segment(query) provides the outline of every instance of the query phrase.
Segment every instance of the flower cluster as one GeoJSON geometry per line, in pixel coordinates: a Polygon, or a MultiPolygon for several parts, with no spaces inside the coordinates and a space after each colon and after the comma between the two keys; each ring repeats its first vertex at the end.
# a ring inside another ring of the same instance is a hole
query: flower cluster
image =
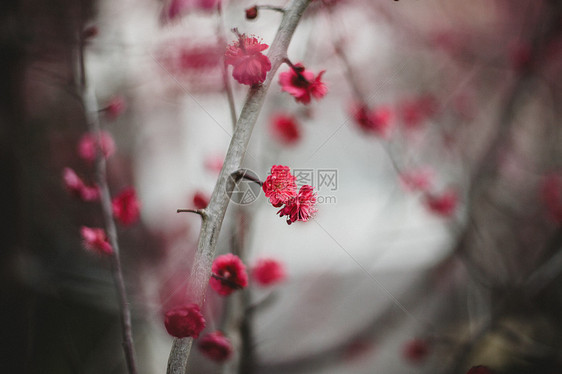
{"type": "Polygon", "coordinates": [[[268,57],[261,53],[268,48],[268,45],[259,41],[256,37],[243,35],[238,35],[238,40],[228,46],[225,55],[225,63],[233,66],[233,76],[239,83],[252,86],[263,83],[266,77],[267,72],[271,71],[271,63],[268,57]]]}
{"type": "Polygon", "coordinates": [[[314,73],[306,69],[302,64],[299,63],[291,66],[290,70],[279,74],[279,82],[281,89],[294,97],[296,101],[304,104],[308,104],[311,102],[311,98],[320,99],[327,94],[327,87],[323,81],[322,83],[322,76],[326,71],[322,71],[315,77],[314,73]]]}
{"type": "Polygon", "coordinates": [[[210,280],[210,287],[222,296],[227,296],[239,289],[246,287],[248,283],[248,275],[246,271],[246,267],[238,256],[231,253],[219,256],[214,261],[212,267],[212,276],[210,280]]]}
{"type": "Polygon", "coordinates": [[[170,310],[165,313],[165,328],[170,335],[179,338],[190,337],[197,338],[204,328],[205,328],[206,322],[197,304],[186,305],[177,307],[170,310]]]}
{"type": "Polygon", "coordinates": [[[279,207],[285,204],[290,199],[296,196],[296,177],[291,174],[289,166],[275,165],[271,169],[271,174],[268,176],[263,184],[262,188],[266,196],[274,207],[279,207]]]}
{"type": "Polygon", "coordinates": [[[266,197],[269,198],[270,203],[275,207],[283,207],[278,211],[279,217],[287,216],[287,224],[291,224],[296,221],[308,221],[316,212],[316,193],[314,193],[312,186],[307,185],[303,185],[297,193],[296,177],[291,174],[289,166],[275,165],[271,169],[271,173],[266,179],[262,187],[266,197]]]}
{"type": "Polygon", "coordinates": [[[232,355],[233,349],[231,341],[220,331],[216,331],[207,334],[202,337],[199,342],[198,347],[202,354],[214,361],[220,363],[227,361],[232,355]]]}

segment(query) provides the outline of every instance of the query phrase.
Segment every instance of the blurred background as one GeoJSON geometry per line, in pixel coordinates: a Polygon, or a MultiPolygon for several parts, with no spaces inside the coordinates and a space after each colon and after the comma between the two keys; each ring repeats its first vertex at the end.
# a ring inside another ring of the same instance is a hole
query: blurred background
{"type": "MultiPolygon", "coordinates": [[[[289,47],[289,58],[317,74],[323,71],[328,95],[307,105],[297,102],[273,80],[252,136],[243,165],[264,181],[272,165],[289,165],[301,184],[312,184],[318,193],[318,211],[313,220],[286,225],[262,193],[246,204],[230,204],[219,240],[218,253],[237,252],[250,269],[261,258],[273,258],[283,264],[287,275],[282,283],[264,288],[250,278],[250,287],[225,298],[210,290],[203,311],[210,331],[220,329],[232,340],[234,356],[223,365],[212,361],[193,348],[189,368],[193,373],[466,373],[472,366],[485,365],[497,373],[562,373],[561,341],[562,201],[562,12],[561,1],[313,0],[304,15],[289,47]],[[290,125],[278,123],[279,115],[291,117],[290,125]]],[[[172,341],[163,326],[163,312],[183,299],[200,229],[199,216],[175,213],[177,208],[192,208],[210,198],[233,130],[221,59],[226,45],[236,40],[233,28],[271,44],[282,16],[278,11],[260,8],[256,19],[248,20],[244,11],[257,3],[245,0],[222,0],[205,0],[35,1],[5,0],[0,6],[0,153],[2,180],[1,314],[2,330],[0,373],[127,373],[122,347],[116,293],[108,260],[83,249],[80,226],[104,227],[100,202],[84,202],[70,194],[63,181],[63,168],[70,167],[89,185],[95,184],[95,167],[78,156],[78,143],[88,129],[79,86],[79,49],[83,42],[86,78],[95,91],[103,129],[115,140],[115,152],[107,161],[108,183],[112,196],[133,185],[141,204],[141,219],[134,225],[118,228],[125,279],[133,317],[133,331],[140,373],[164,373],[172,341]]],[[[228,74],[236,114],[242,108],[248,89],[228,74]]],[[[272,0],[256,4],[285,7],[286,1],[272,0]]]]}

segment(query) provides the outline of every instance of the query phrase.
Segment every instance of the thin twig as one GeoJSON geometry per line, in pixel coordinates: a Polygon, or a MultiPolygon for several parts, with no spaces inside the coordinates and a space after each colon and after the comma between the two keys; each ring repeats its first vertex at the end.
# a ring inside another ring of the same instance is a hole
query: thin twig
{"type": "MultiPolygon", "coordinates": [[[[201,228],[197,252],[189,281],[190,291],[193,301],[201,305],[205,299],[205,293],[211,273],[211,267],[215,254],[218,237],[229,201],[226,188],[227,182],[231,174],[240,168],[255,124],[265,99],[266,94],[275,74],[287,52],[288,46],[300,19],[310,0],[293,0],[286,10],[268,55],[272,65],[271,69],[264,83],[250,88],[227,152],[224,163],[207,209],[208,219],[203,221],[201,228]]],[[[187,360],[192,342],[191,338],[175,339],[169,358],[167,369],[167,374],[185,374],[187,369],[187,360]]]]}
{"type": "Polygon", "coordinates": [[[98,109],[98,105],[93,86],[89,84],[86,78],[84,54],[84,43],[81,42],[79,48],[79,73],[80,91],[82,95],[82,101],[86,117],[89,130],[96,135],[97,149],[97,157],[96,164],[97,180],[100,191],[100,198],[108,239],[113,249],[113,253],[111,257],[111,270],[117,292],[119,307],[123,342],[122,342],[129,374],[136,374],[137,372],[132,332],[131,313],[125,286],[120,259],[120,251],[116,226],[113,214],[111,197],[107,181],[106,162],[101,149],[101,129],[98,109]]]}
{"type": "MultiPolygon", "coordinates": [[[[233,131],[236,125],[237,117],[235,103],[232,88],[230,81],[230,78],[228,74],[228,67],[225,60],[223,54],[222,59],[222,75],[223,83],[228,102],[233,131]]],[[[222,14],[222,3],[218,2],[217,8],[218,18],[217,32],[219,40],[219,44],[222,49],[226,49],[227,44],[226,41],[226,33],[223,19],[222,14]]]]}

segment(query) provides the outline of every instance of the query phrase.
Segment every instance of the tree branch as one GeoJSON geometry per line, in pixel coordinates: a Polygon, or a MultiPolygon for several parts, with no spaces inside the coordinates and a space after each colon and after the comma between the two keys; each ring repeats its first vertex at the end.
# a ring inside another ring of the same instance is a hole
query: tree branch
{"type": "MultiPolygon", "coordinates": [[[[268,56],[271,61],[272,68],[263,84],[250,88],[227,152],[225,160],[207,209],[208,219],[203,221],[197,251],[189,280],[190,290],[190,295],[196,303],[203,304],[205,297],[205,293],[211,273],[212,262],[215,256],[216,245],[229,200],[226,189],[227,181],[231,174],[240,168],[253,130],[265,98],[268,89],[276,72],[286,55],[288,46],[300,19],[310,0],[293,0],[287,8],[269,52],[268,56]]],[[[187,369],[187,360],[192,342],[191,338],[175,339],[169,358],[167,369],[167,374],[185,374],[187,369]]]]}

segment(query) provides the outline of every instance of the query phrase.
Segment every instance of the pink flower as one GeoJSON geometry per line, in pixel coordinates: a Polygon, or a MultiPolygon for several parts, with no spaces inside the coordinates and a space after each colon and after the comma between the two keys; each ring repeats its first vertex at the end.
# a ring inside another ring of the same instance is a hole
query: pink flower
{"type": "Polygon", "coordinates": [[[219,331],[215,331],[207,334],[202,337],[199,342],[198,347],[202,354],[212,360],[216,362],[221,363],[229,359],[232,355],[233,348],[231,343],[229,339],[223,335],[223,333],[219,331]]]}
{"type": "Polygon", "coordinates": [[[279,217],[287,216],[287,224],[291,224],[296,221],[300,221],[307,222],[316,212],[316,195],[313,191],[313,187],[306,185],[301,187],[297,196],[287,201],[285,206],[277,212],[281,216],[279,217]]]}
{"type": "Polygon", "coordinates": [[[121,115],[126,109],[126,103],[125,99],[121,96],[114,96],[114,97],[110,99],[106,108],[105,109],[106,116],[110,119],[115,119],[121,115]]]}
{"type": "Polygon", "coordinates": [[[75,196],[87,202],[94,201],[99,199],[99,188],[96,186],[87,186],[77,174],[70,168],[64,168],[63,173],[63,179],[65,186],[70,193],[75,196]]]}
{"type": "Polygon", "coordinates": [[[562,179],[560,175],[554,174],[550,174],[544,178],[541,188],[541,198],[543,202],[547,209],[549,215],[552,220],[557,223],[562,223],[562,179]]]}
{"type": "Polygon", "coordinates": [[[268,57],[260,53],[269,47],[267,44],[261,43],[256,37],[248,37],[242,33],[237,40],[228,46],[225,55],[225,62],[229,65],[233,65],[233,76],[239,83],[247,85],[254,85],[263,83],[266,77],[267,72],[271,71],[271,63],[268,57]]]}
{"type": "Polygon", "coordinates": [[[365,133],[372,133],[383,138],[387,138],[391,129],[391,121],[392,113],[390,109],[386,107],[381,107],[377,109],[369,110],[365,104],[356,104],[352,109],[352,116],[354,120],[365,133]]]}
{"type": "Polygon", "coordinates": [[[425,361],[430,351],[429,343],[425,340],[419,339],[413,339],[405,343],[403,350],[403,354],[406,360],[407,360],[411,363],[415,364],[419,364],[425,361]]]}
{"type": "Polygon", "coordinates": [[[206,322],[197,304],[191,304],[174,308],[165,313],[165,328],[170,335],[179,338],[191,337],[197,338],[203,329],[205,328],[206,322]]]}
{"type": "Polygon", "coordinates": [[[279,78],[279,83],[283,91],[287,92],[291,95],[294,96],[296,101],[305,104],[309,104],[312,97],[319,99],[325,96],[327,92],[327,87],[321,80],[322,76],[326,71],[322,71],[315,77],[311,71],[305,69],[301,63],[295,65],[289,71],[280,73],[279,78]]]}
{"type": "Polygon", "coordinates": [[[140,203],[137,198],[135,189],[131,187],[121,190],[121,193],[112,200],[112,207],[114,216],[124,225],[129,225],[135,223],[138,219],[140,215],[140,203]]]}
{"type": "Polygon", "coordinates": [[[273,285],[282,281],[286,278],[286,274],[285,269],[282,263],[273,259],[261,259],[257,261],[252,270],[252,278],[261,286],[269,286],[273,285]]]}
{"type": "Polygon", "coordinates": [[[425,203],[428,209],[432,212],[438,215],[442,216],[447,217],[451,216],[454,212],[457,206],[458,202],[458,197],[456,191],[452,189],[449,189],[438,195],[432,194],[427,194],[425,198],[425,203]]]}
{"type": "Polygon", "coordinates": [[[291,145],[295,143],[299,140],[301,136],[299,126],[295,119],[287,115],[279,114],[274,116],[271,123],[271,131],[274,137],[284,144],[291,145]]]}
{"type": "Polygon", "coordinates": [[[290,172],[290,167],[279,165],[274,165],[271,169],[271,174],[268,176],[263,184],[262,188],[266,196],[274,207],[279,207],[286,203],[290,199],[297,195],[296,177],[293,176],[290,172]]]}
{"type": "Polygon", "coordinates": [[[80,230],[83,241],[84,247],[88,250],[98,254],[107,255],[113,254],[113,250],[112,246],[108,242],[106,234],[104,230],[100,228],[93,228],[82,226],[80,230]]]}
{"type": "Polygon", "coordinates": [[[197,209],[204,209],[208,206],[209,200],[210,200],[208,195],[200,191],[198,191],[194,194],[193,199],[193,206],[197,209]]]}
{"type": "Polygon", "coordinates": [[[412,170],[401,173],[399,178],[402,185],[407,191],[427,191],[431,186],[434,175],[433,170],[426,167],[412,170]]]}
{"type": "Polygon", "coordinates": [[[230,253],[219,256],[214,260],[212,267],[212,272],[213,274],[210,280],[210,285],[220,296],[227,296],[236,290],[246,287],[248,283],[248,277],[245,266],[239,257],[230,253]]]}
{"type": "Polygon", "coordinates": [[[413,129],[417,128],[426,120],[432,116],[437,112],[437,103],[434,97],[430,95],[425,95],[415,99],[403,101],[399,106],[399,111],[403,122],[407,129],[413,129]]]}
{"type": "MultiPolygon", "coordinates": [[[[81,158],[89,162],[93,162],[96,158],[97,154],[97,134],[93,133],[85,133],[80,140],[78,146],[78,153],[81,158]]],[[[103,155],[106,159],[110,157],[115,151],[115,144],[113,139],[110,134],[105,131],[100,131],[101,145],[101,150],[103,155]]]]}
{"type": "Polygon", "coordinates": [[[487,367],[486,366],[478,365],[480,366],[475,366],[470,369],[469,370],[466,374],[493,374],[493,371],[487,367]]]}

